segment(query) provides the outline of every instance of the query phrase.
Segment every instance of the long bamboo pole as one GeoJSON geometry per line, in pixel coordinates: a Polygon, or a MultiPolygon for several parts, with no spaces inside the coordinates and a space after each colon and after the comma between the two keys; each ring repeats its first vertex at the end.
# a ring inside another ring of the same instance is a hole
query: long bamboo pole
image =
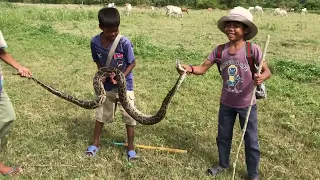
{"type": "MultiPolygon", "coordinates": [[[[249,118],[251,112],[252,104],[256,93],[256,89],[257,87],[255,84],[252,93],[252,95],[250,105],[247,111],[246,118],[244,126],[242,130],[242,133],[241,140],[238,147],[235,161],[233,165],[233,173],[232,180],[234,180],[235,176],[236,163],[237,163],[238,158],[240,150],[244,137],[246,131],[249,118]]],[[[258,74],[260,74],[262,67],[262,65],[265,60],[266,52],[267,52],[267,48],[269,44],[270,35],[268,35],[266,40],[265,43],[263,53],[262,60],[260,64],[259,63],[258,74]]]]}

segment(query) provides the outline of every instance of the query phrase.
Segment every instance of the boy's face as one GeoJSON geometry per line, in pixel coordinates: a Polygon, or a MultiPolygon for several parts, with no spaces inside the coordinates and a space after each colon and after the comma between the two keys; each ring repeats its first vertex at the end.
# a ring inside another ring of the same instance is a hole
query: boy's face
{"type": "Polygon", "coordinates": [[[230,41],[237,41],[242,40],[244,36],[248,33],[248,28],[245,28],[244,24],[240,22],[236,22],[230,21],[231,22],[226,22],[225,27],[225,33],[230,41]]]}
{"type": "Polygon", "coordinates": [[[100,25],[99,26],[100,28],[103,32],[103,36],[106,40],[111,41],[113,41],[115,39],[119,32],[119,28],[117,27],[104,27],[100,25]]]}

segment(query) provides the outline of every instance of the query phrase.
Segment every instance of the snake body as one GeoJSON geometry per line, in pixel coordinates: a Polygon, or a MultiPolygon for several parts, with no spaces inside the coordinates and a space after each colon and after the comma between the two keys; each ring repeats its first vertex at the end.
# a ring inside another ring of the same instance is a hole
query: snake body
{"type": "Polygon", "coordinates": [[[145,125],[150,125],[155,124],[161,121],[165,117],[168,106],[171,100],[175,93],[178,89],[185,78],[186,73],[180,74],[180,75],[175,84],[164,99],[160,108],[155,115],[148,115],[144,114],[134,107],[130,105],[127,95],[126,82],[124,74],[117,68],[103,67],[98,70],[94,76],[93,81],[93,86],[95,91],[96,97],[94,100],[81,100],[72,96],[62,92],[50,86],[46,85],[33,77],[30,78],[47,90],[57,96],[85,109],[93,109],[97,108],[103,104],[106,98],[106,93],[103,84],[102,79],[109,77],[109,73],[115,73],[115,79],[118,85],[118,92],[119,100],[121,104],[127,113],[134,119],[138,122],[145,125]]]}

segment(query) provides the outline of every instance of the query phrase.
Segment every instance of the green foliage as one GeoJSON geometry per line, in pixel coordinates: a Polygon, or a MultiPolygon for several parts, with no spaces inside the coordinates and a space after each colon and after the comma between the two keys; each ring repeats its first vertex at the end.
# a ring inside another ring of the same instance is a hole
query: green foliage
{"type": "MultiPolygon", "coordinates": [[[[300,9],[305,7],[311,10],[320,10],[320,0],[310,0],[306,1],[294,0],[129,0],[131,1],[123,0],[114,0],[116,5],[120,6],[126,3],[130,3],[135,6],[138,5],[151,5],[160,7],[161,6],[165,6],[170,4],[180,6],[188,6],[196,8],[217,8],[224,9],[231,8],[235,6],[239,6],[246,7],[259,5],[265,8],[278,8],[276,7],[285,8],[291,8],[300,9]]],[[[112,1],[102,0],[6,0],[9,2],[37,3],[60,4],[85,4],[89,5],[96,4],[106,4],[112,1]]]]}
{"type": "Polygon", "coordinates": [[[162,51],[163,53],[163,49],[159,47],[156,47],[150,43],[149,37],[139,34],[132,37],[132,41],[135,49],[135,54],[140,56],[143,57],[159,57],[161,53],[162,51]]]}
{"type": "Polygon", "coordinates": [[[279,25],[274,23],[265,23],[266,24],[262,24],[260,27],[260,29],[263,29],[273,31],[277,31],[275,30],[279,29],[279,25]]]}
{"type": "Polygon", "coordinates": [[[217,1],[213,0],[198,0],[197,3],[196,7],[201,9],[210,8],[217,8],[217,6],[219,3],[217,1]]]}
{"type": "Polygon", "coordinates": [[[315,82],[320,83],[320,67],[319,63],[312,63],[304,64],[292,61],[284,60],[278,60],[270,67],[271,71],[276,74],[280,75],[280,76],[289,80],[298,82],[303,83],[310,82],[308,83],[315,82]]]}
{"type": "Polygon", "coordinates": [[[46,34],[54,34],[55,32],[51,25],[49,24],[41,24],[38,29],[38,33],[39,32],[46,34]]]}
{"type": "Polygon", "coordinates": [[[305,5],[306,8],[312,10],[319,10],[320,8],[320,1],[318,0],[308,0],[306,4],[305,5]]]}

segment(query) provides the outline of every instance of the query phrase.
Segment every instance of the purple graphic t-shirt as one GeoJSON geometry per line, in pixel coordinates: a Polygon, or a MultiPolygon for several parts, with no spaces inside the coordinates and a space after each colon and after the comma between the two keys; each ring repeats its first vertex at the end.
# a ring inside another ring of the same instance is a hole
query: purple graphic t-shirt
{"type": "MultiPolygon", "coordinates": [[[[129,65],[135,61],[133,46],[130,40],[126,37],[122,36],[115,50],[114,55],[110,63],[109,67],[115,67],[119,69],[123,72],[129,65]]],[[[106,65],[107,57],[112,45],[112,43],[108,48],[104,48],[101,41],[101,34],[94,36],[91,41],[91,51],[94,62],[100,62],[101,65],[104,66],[106,65]]],[[[131,71],[126,77],[127,86],[127,90],[129,91],[133,91],[133,74],[131,71]]],[[[117,87],[118,86],[113,84],[109,81],[106,81],[104,85],[105,90],[107,91],[111,91],[112,89],[117,87]]]]}
{"type": "MultiPolygon", "coordinates": [[[[217,51],[217,46],[207,58],[213,63],[220,62],[220,66],[223,83],[222,92],[220,100],[221,103],[228,106],[238,108],[242,108],[250,106],[251,97],[252,97],[253,84],[252,73],[248,64],[246,57],[245,48],[246,50],[245,44],[234,54],[230,54],[228,50],[229,46],[229,43],[227,43],[221,55],[221,60],[215,58],[217,51]]],[[[258,45],[252,43],[252,48],[255,61],[255,64],[259,64],[262,58],[262,54],[261,50],[258,45]]],[[[256,99],[254,99],[253,104],[256,104],[256,99]]]]}

